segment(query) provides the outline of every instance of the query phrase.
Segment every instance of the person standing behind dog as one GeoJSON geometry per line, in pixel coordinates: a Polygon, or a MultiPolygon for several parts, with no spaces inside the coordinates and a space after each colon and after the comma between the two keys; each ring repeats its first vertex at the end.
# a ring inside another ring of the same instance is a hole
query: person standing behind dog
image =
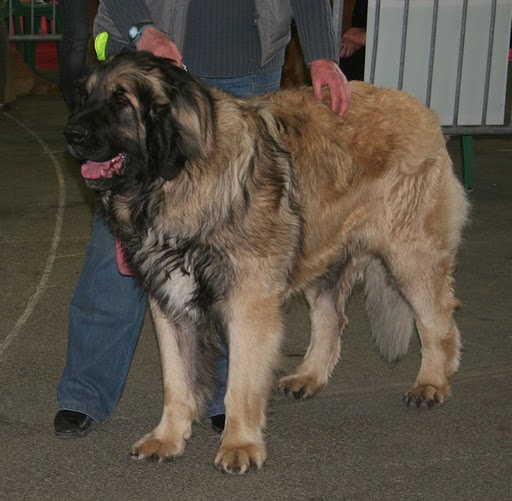
{"type": "Polygon", "coordinates": [[[60,0],[60,12],[62,31],[62,36],[59,46],[58,57],[59,55],[59,84],[66,104],[69,110],[71,110],[76,100],[74,83],[85,71],[86,65],[88,44],[90,36],[89,29],[90,20],[93,13],[94,3],[92,0],[60,0]]]}
{"type": "MultiPolygon", "coordinates": [[[[331,12],[328,0],[101,0],[94,25],[95,47],[99,60],[104,59],[124,49],[142,50],[173,60],[175,64],[188,67],[189,71],[209,85],[242,97],[278,90],[284,58],[284,51],[290,36],[291,19],[295,18],[307,62],[310,66],[315,95],[321,99],[323,86],[329,87],[331,106],[334,112],[343,115],[349,105],[350,91],[347,80],[337,65],[338,54],[337,43],[331,24],[331,12]]],[[[68,349],[66,366],[57,390],[58,410],[53,423],[58,438],[80,438],[90,431],[92,421],[103,422],[110,416],[121,396],[144,317],[146,301],[134,279],[118,273],[115,255],[115,241],[102,220],[97,215],[93,221],[93,233],[86,251],[85,260],[70,308],[68,349]]],[[[224,413],[223,401],[227,374],[227,351],[224,343],[219,367],[219,379],[222,383],[208,410],[213,426],[223,429],[224,413]]]]}

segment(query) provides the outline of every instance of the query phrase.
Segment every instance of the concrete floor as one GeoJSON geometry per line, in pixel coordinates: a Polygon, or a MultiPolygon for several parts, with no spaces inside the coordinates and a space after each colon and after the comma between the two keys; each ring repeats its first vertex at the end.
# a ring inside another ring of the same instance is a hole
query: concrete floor
{"type": "MultiPolygon", "coordinates": [[[[277,394],[272,402],[268,437],[269,455],[264,470],[241,477],[224,476],[212,467],[219,437],[206,427],[196,426],[184,456],[171,464],[134,463],[128,456],[129,446],[158,422],[161,409],[161,391],[157,349],[151,323],[146,321],[123,398],[111,420],[80,440],[62,442],[54,438],[52,424],[55,408],[55,388],[64,364],[67,333],[67,310],[89,236],[91,197],[81,182],[76,164],[66,155],[61,131],[67,115],[59,98],[26,98],[19,101],[16,112],[0,113],[0,271],[2,324],[0,330],[0,500],[8,500],[276,500],[512,500],[512,393],[510,389],[512,330],[512,138],[493,137],[475,138],[475,190],[469,195],[473,205],[472,224],[466,232],[456,272],[456,291],[463,304],[457,316],[465,348],[460,371],[454,382],[454,397],[441,407],[427,412],[403,406],[401,396],[413,381],[420,361],[417,341],[406,358],[392,366],[380,359],[372,344],[357,289],[349,308],[350,325],[343,342],[343,357],[327,390],[313,399],[300,403],[277,394]]],[[[308,340],[307,311],[299,298],[286,307],[288,332],[285,345],[284,370],[293,368],[305,350],[308,340]]],[[[453,139],[449,145],[459,172],[459,140],[453,139]]]]}

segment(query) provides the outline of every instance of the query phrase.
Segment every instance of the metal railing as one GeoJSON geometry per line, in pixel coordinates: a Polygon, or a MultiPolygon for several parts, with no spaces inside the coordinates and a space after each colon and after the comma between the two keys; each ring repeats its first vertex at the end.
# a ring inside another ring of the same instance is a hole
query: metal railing
{"type": "Polygon", "coordinates": [[[7,0],[2,3],[3,10],[2,15],[8,19],[9,24],[8,28],[9,40],[16,43],[21,42],[58,41],[62,38],[57,27],[60,25],[59,12],[59,6],[56,2],[49,3],[30,0],[23,2],[19,0],[7,0]],[[47,33],[41,33],[41,21],[44,17],[47,21],[47,33]]]}

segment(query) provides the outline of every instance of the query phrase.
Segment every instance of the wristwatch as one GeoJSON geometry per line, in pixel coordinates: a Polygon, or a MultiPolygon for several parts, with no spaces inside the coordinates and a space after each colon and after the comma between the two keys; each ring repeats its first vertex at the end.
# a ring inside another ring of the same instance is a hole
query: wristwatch
{"type": "Polygon", "coordinates": [[[128,31],[128,35],[130,43],[133,47],[134,47],[136,43],[139,39],[143,33],[144,29],[150,26],[156,26],[151,22],[140,22],[142,23],[137,23],[131,26],[128,31]]]}

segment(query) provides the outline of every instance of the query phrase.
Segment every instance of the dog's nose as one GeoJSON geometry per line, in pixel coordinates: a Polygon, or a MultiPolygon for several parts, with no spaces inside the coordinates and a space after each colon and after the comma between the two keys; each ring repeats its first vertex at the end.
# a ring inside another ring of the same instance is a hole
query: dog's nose
{"type": "Polygon", "coordinates": [[[88,130],[80,125],[70,125],[72,124],[66,126],[64,130],[64,134],[66,141],[70,144],[78,144],[82,142],[87,138],[88,134],[88,130]]]}

